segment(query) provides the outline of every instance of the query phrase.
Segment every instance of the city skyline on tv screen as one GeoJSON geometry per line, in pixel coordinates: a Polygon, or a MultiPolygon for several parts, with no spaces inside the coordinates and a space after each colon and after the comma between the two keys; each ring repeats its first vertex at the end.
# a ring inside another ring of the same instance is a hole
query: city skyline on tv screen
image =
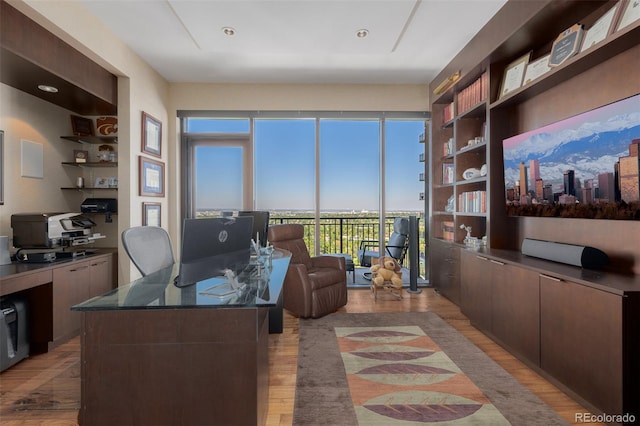
{"type": "Polygon", "coordinates": [[[640,94],[627,98],[538,129],[503,140],[503,151],[505,186],[505,195],[508,214],[513,215],[640,220],[640,185],[638,152],[640,148],[640,94]]]}

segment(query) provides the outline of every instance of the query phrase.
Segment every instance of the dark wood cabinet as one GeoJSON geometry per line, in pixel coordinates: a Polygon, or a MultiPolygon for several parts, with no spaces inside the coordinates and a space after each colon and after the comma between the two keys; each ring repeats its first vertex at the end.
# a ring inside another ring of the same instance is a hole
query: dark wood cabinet
{"type": "Polygon", "coordinates": [[[497,341],[522,359],[535,365],[539,365],[540,341],[539,335],[540,309],[538,273],[496,260],[470,250],[463,250],[461,256],[461,310],[475,326],[491,335],[497,341]]]}
{"type": "Polygon", "coordinates": [[[539,365],[540,351],[540,305],[538,273],[530,270],[496,260],[489,260],[493,287],[492,296],[492,334],[513,353],[535,365],[539,365]]]}
{"type": "Polygon", "coordinates": [[[492,266],[488,258],[471,251],[463,250],[461,256],[461,310],[470,320],[473,325],[483,330],[491,332],[492,328],[492,301],[493,287],[492,266]]]}
{"type": "Polygon", "coordinates": [[[66,266],[58,267],[53,270],[53,341],[66,339],[78,333],[80,329],[80,316],[78,312],[71,312],[70,307],[86,300],[90,297],[89,289],[90,277],[90,264],[87,260],[81,262],[73,262],[66,266]]]}
{"type": "Polygon", "coordinates": [[[90,298],[107,292],[113,289],[114,285],[114,275],[113,266],[115,262],[113,261],[112,256],[105,256],[90,260],[90,298]]]}
{"type": "MultiPolygon", "coordinates": [[[[460,224],[472,227],[474,237],[487,236],[487,245],[476,251],[461,249],[460,306],[471,322],[513,353],[582,399],[586,407],[611,414],[638,413],[640,405],[640,319],[640,253],[637,249],[640,233],[637,221],[592,220],[552,217],[507,217],[502,145],[504,140],[638,94],[640,90],[636,76],[640,63],[640,20],[620,29],[616,27],[599,43],[581,51],[548,72],[503,95],[501,89],[509,64],[529,51],[534,61],[549,53],[555,37],[576,23],[582,23],[588,32],[595,22],[614,6],[620,12],[629,2],[612,0],[544,0],[528,2],[509,0],[474,38],[450,62],[430,84],[432,119],[430,146],[430,233],[432,241],[447,240],[461,244],[466,236],[460,224]],[[524,238],[529,238],[590,246],[595,244],[609,256],[608,271],[592,271],[529,258],[519,253],[524,238]],[[465,210],[461,195],[483,190],[487,192],[484,208],[479,212],[465,210]],[[468,102],[469,88],[486,75],[486,93],[471,90],[472,102],[468,102]],[[463,171],[480,167],[484,162],[487,176],[467,178],[463,171]],[[449,167],[453,169],[453,178],[444,180],[449,167]],[[471,141],[482,135],[486,139],[475,144],[471,141]]],[[[437,251],[432,249],[431,276],[437,288],[449,266],[437,251]]]]}
{"type": "Polygon", "coordinates": [[[29,307],[29,330],[31,354],[46,352],[55,346],[78,334],[80,327],[80,316],[78,312],[72,312],[70,308],[92,297],[108,292],[114,288],[116,275],[114,253],[103,253],[62,263],[44,264],[26,264],[14,263],[6,268],[0,279],[0,295],[20,294],[26,299],[29,307]]]}
{"type": "Polygon", "coordinates": [[[431,241],[430,250],[430,260],[431,270],[430,283],[438,292],[456,304],[460,305],[460,246],[451,243],[435,239],[431,241]],[[438,265],[437,269],[433,265],[438,265]]]}
{"type": "Polygon", "coordinates": [[[607,413],[624,413],[623,408],[623,310],[622,297],[544,274],[540,274],[540,296],[541,318],[540,325],[541,347],[541,368],[568,387],[577,391],[582,397],[607,413]]]}

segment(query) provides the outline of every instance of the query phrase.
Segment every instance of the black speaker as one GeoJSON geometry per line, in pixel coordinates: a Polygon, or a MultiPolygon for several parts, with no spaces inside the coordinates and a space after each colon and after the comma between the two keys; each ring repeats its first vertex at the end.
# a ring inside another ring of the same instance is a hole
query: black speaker
{"type": "Polygon", "coordinates": [[[524,255],[535,257],[589,269],[598,269],[604,267],[608,262],[608,257],[605,253],[598,249],[593,247],[576,245],[540,240],[525,238],[522,243],[521,250],[524,255]]]}

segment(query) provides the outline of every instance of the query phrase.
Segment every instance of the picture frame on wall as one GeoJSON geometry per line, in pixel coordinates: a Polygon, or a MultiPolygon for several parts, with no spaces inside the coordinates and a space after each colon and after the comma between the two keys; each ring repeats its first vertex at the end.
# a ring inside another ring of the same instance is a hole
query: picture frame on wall
{"type": "Polygon", "coordinates": [[[139,156],[139,196],[164,197],[165,193],[164,188],[164,184],[165,168],[164,163],[143,156],[139,156]]]}
{"type": "Polygon", "coordinates": [[[161,203],[153,202],[142,202],[142,226],[152,226],[161,227],[161,203]]]}
{"type": "Polygon", "coordinates": [[[162,123],[157,119],[143,111],[142,114],[142,144],[141,149],[143,153],[149,154],[157,157],[161,157],[161,147],[162,127],[162,123]]]}
{"type": "Polygon", "coordinates": [[[93,120],[83,117],[74,115],[70,115],[73,135],[78,136],[94,136],[93,120]]]}

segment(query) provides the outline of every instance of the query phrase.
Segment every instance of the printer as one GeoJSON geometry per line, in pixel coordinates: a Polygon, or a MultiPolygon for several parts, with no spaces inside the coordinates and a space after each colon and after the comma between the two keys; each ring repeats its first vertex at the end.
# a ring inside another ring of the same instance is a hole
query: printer
{"type": "Polygon", "coordinates": [[[50,248],[67,247],[88,244],[91,240],[91,228],[96,225],[92,220],[78,213],[22,213],[11,215],[11,226],[13,230],[13,246],[17,248],[50,248]]]}

